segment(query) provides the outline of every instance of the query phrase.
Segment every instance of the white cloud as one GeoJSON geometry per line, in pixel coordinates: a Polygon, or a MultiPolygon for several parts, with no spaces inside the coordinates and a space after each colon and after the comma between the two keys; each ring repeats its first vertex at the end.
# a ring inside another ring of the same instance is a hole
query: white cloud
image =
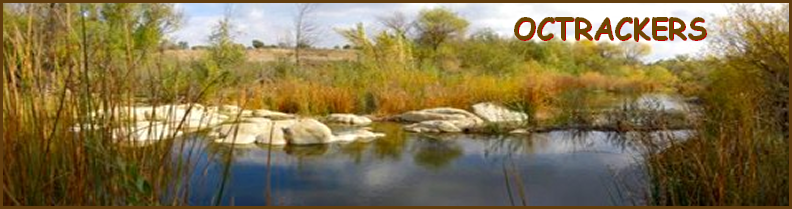
{"type": "MultiPolygon", "coordinates": [[[[431,3],[397,4],[387,4],[372,3],[368,4],[320,4],[317,10],[315,21],[322,25],[320,46],[326,47],[347,44],[333,29],[339,27],[349,27],[360,21],[368,28],[379,28],[376,18],[398,11],[413,18],[420,10],[443,6],[454,10],[471,22],[470,31],[490,27],[500,34],[513,35],[514,24],[521,17],[531,17],[537,22],[546,17],[584,17],[592,22],[592,34],[605,17],[610,17],[613,27],[622,17],[679,17],[688,24],[693,17],[702,17],[707,20],[726,14],[726,5],[720,4],[553,4],[435,4],[431,3]]],[[[249,45],[252,39],[259,39],[268,44],[273,44],[283,40],[292,27],[292,18],[295,11],[295,4],[240,4],[234,6],[233,19],[242,33],[236,38],[238,42],[249,45]]],[[[203,44],[212,27],[222,16],[225,7],[221,4],[180,4],[176,7],[184,10],[188,18],[184,27],[174,34],[175,38],[188,41],[192,44],[203,44]]],[[[647,41],[653,48],[653,54],[647,59],[652,60],[671,57],[677,54],[698,52],[706,45],[707,39],[701,42],[687,41],[647,41]]],[[[560,26],[557,22],[555,25],[549,25],[544,29],[555,34],[560,34],[560,26]]],[[[574,24],[570,22],[567,26],[567,40],[574,40],[573,31],[574,24]]],[[[621,30],[632,33],[633,25],[627,25],[621,30]]],[[[643,31],[651,36],[651,27],[647,26],[643,31]]],[[[694,32],[687,29],[685,33],[694,32]]],[[[711,21],[706,22],[704,28],[711,21]]]]}

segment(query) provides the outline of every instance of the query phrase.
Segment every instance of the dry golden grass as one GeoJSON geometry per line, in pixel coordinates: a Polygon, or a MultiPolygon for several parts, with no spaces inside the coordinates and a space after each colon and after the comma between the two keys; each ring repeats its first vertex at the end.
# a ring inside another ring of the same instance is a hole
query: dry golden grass
{"type": "Polygon", "coordinates": [[[357,70],[340,69],[319,65],[320,70],[311,68],[307,77],[288,77],[261,84],[245,84],[237,88],[229,88],[224,98],[234,103],[243,105],[247,108],[267,108],[280,111],[308,115],[320,115],[330,113],[347,113],[374,114],[380,116],[394,115],[413,110],[438,107],[450,107],[468,109],[471,105],[482,102],[494,102],[504,104],[518,104],[531,110],[536,118],[550,119],[557,110],[562,95],[566,92],[576,90],[594,90],[639,93],[651,88],[643,88],[647,81],[607,76],[596,73],[586,73],[581,76],[577,76],[545,70],[540,65],[526,65],[526,70],[520,73],[507,76],[490,75],[471,72],[444,73],[443,75],[431,71],[421,70],[357,70]],[[246,89],[243,97],[239,89],[246,89]]]}

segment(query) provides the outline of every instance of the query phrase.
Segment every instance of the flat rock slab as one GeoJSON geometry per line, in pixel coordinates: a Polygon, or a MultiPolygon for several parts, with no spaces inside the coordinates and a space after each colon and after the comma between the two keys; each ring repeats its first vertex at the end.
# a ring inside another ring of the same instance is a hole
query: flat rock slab
{"type": "Polygon", "coordinates": [[[366,117],[352,114],[334,113],[336,114],[331,114],[325,118],[326,123],[345,124],[349,125],[364,126],[372,124],[372,120],[366,117]]]}
{"type": "Polygon", "coordinates": [[[524,113],[511,110],[499,105],[489,102],[485,103],[479,103],[472,106],[473,112],[487,122],[497,123],[510,122],[521,122],[525,121],[529,119],[528,115],[524,113]]]}
{"type": "Polygon", "coordinates": [[[410,111],[402,114],[398,116],[399,120],[407,122],[419,122],[435,120],[459,120],[471,118],[479,118],[476,115],[465,110],[445,107],[440,108],[424,109],[425,110],[410,111]]]}

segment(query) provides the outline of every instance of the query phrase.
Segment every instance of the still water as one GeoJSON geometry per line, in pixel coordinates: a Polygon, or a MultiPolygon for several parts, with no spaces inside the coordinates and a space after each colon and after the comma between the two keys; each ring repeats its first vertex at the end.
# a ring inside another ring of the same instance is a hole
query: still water
{"type": "MultiPolygon", "coordinates": [[[[639,164],[642,150],[633,142],[636,134],[618,135],[614,133],[562,131],[528,135],[493,136],[473,135],[425,135],[402,132],[399,124],[374,124],[374,130],[386,133],[387,137],[372,142],[300,147],[237,146],[211,144],[200,138],[191,139],[186,142],[197,147],[193,157],[197,162],[189,190],[189,204],[194,205],[213,205],[217,203],[224,205],[524,205],[627,205],[640,204],[640,195],[635,192],[643,186],[643,167],[639,164]]],[[[663,132],[652,135],[680,135],[680,132],[663,132]]]]}

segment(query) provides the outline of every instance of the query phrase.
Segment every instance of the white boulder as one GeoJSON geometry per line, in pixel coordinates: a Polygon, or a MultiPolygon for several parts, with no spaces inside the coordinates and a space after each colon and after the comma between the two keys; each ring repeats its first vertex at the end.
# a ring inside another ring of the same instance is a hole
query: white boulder
{"type": "Polygon", "coordinates": [[[420,133],[455,133],[462,132],[462,129],[454,125],[451,121],[445,120],[431,120],[429,121],[425,121],[408,125],[404,127],[405,131],[420,133]]]}
{"type": "Polygon", "coordinates": [[[135,142],[154,141],[158,141],[166,138],[177,137],[183,134],[183,132],[175,129],[170,126],[170,125],[158,122],[153,122],[144,121],[131,124],[126,125],[126,126],[114,129],[112,133],[115,139],[115,140],[123,142],[135,142]]]}
{"type": "Polygon", "coordinates": [[[272,120],[265,118],[247,117],[243,117],[245,118],[241,118],[235,121],[238,121],[236,122],[249,123],[268,123],[272,122],[272,120]]]}
{"type": "Polygon", "coordinates": [[[242,122],[244,123],[226,124],[222,125],[216,128],[215,132],[219,138],[214,141],[218,143],[239,144],[251,144],[255,142],[258,135],[262,134],[265,129],[261,123],[252,123],[242,122]]]}
{"type": "Polygon", "coordinates": [[[221,124],[222,123],[227,119],[227,117],[220,115],[208,115],[208,116],[200,118],[190,118],[184,121],[185,122],[181,125],[184,129],[193,130],[198,130],[211,128],[221,124]]]}
{"type": "Polygon", "coordinates": [[[250,110],[246,110],[238,106],[234,105],[219,105],[221,106],[216,106],[204,107],[205,111],[210,112],[222,114],[227,116],[236,117],[234,116],[248,117],[252,117],[254,112],[250,110]]]}
{"type": "Polygon", "coordinates": [[[324,124],[314,119],[299,119],[295,124],[289,127],[284,129],[285,136],[289,144],[299,145],[316,144],[320,144],[329,143],[334,141],[334,137],[330,128],[324,124]]]}
{"type": "Polygon", "coordinates": [[[368,130],[363,129],[359,129],[352,132],[342,133],[335,136],[333,141],[336,142],[352,142],[354,141],[369,142],[375,139],[385,137],[385,133],[378,133],[372,132],[368,130]]]}
{"type": "Polygon", "coordinates": [[[352,114],[348,114],[334,113],[336,114],[331,114],[324,119],[329,123],[346,124],[350,125],[363,126],[370,125],[372,122],[372,120],[366,117],[356,115],[352,114]]]}
{"type": "Polygon", "coordinates": [[[204,106],[200,104],[196,103],[187,103],[189,104],[185,104],[175,105],[177,108],[185,110],[189,109],[196,110],[207,111],[207,108],[204,106]]]}
{"type": "Polygon", "coordinates": [[[409,122],[418,122],[436,120],[457,120],[468,119],[472,118],[481,120],[476,115],[464,110],[454,108],[443,107],[439,108],[426,109],[415,111],[411,111],[402,114],[398,116],[401,120],[409,122]]]}
{"type": "Polygon", "coordinates": [[[278,120],[276,121],[272,121],[270,126],[268,128],[270,129],[265,131],[265,134],[260,134],[257,138],[257,143],[265,144],[280,145],[286,145],[287,141],[285,137],[284,129],[289,127],[295,124],[297,120],[278,120]]]}
{"type": "Polygon", "coordinates": [[[121,106],[113,108],[109,111],[101,110],[97,110],[88,115],[92,117],[105,116],[111,114],[119,118],[136,121],[142,121],[146,120],[153,121],[172,121],[179,120],[185,117],[193,119],[208,113],[207,108],[199,104],[181,104],[177,105],[169,105],[147,106],[121,106]]]}
{"type": "Polygon", "coordinates": [[[497,123],[510,122],[522,122],[528,120],[528,116],[527,114],[511,110],[496,104],[489,102],[484,103],[479,103],[472,106],[473,112],[482,119],[487,122],[497,123]]]}
{"type": "Polygon", "coordinates": [[[267,110],[262,109],[260,110],[253,110],[252,112],[252,116],[257,117],[267,118],[273,120],[281,120],[294,119],[295,117],[294,115],[280,112],[267,110]]]}
{"type": "Polygon", "coordinates": [[[227,113],[237,113],[241,111],[243,109],[238,106],[232,105],[222,105],[218,107],[220,112],[227,113]]]}
{"type": "Polygon", "coordinates": [[[257,143],[277,145],[285,145],[286,141],[283,129],[292,125],[297,122],[294,120],[286,120],[272,121],[268,119],[260,118],[247,118],[246,120],[239,123],[222,125],[215,129],[214,133],[219,137],[221,137],[214,142],[223,143],[248,144],[257,143]]]}
{"type": "Polygon", "coordinates": [[[230,118],[228,116],[222,115],[210,110],[206,111],[199,107],[193,106],[189,110],[185,109],[183,105],[175,105],[171,106],[165,106],[158,108],[158,111],[154,112],[148,118],[151,120],[162,121],[166,123],[177,125],[182,124],[182,128],[186,130],[199,130],[214,127],[224,122],[230,118]]]}
{"type": "Polygon", "coordinates": [[[328,126],[314,119],[307,119],[271,120],[264,118],[243,118],[238,123],[221,125],[214,129],[211,134],[219,138],[214,141],[220,143],[249,144],[256,143],[278,145],[284,145],[288,144],[297,145],[323,144],[337,142],[369,141],[379,138],[384,137],[384,134],[378,133],[374,133],[366,129],[357,130],[347,133],[340,134],[336,136],[328,126]]]}
{"type": "Polygon", "coordinates": [[[399,116],[403,121],[418,122],[416,123],[405,126],[404,129],[411,132],[426,133],[455,133],[462,132],[466,129],[478,126],[483,125],[484,121],[474,114],[461,109],[443,107],[441,108],[435,108],[416,111],[410,111],[399,116]]]}
{"type": "Polygon", "coordinates": [[[163,121],[172,122],[177,122],[183,119],[189,119],[198,118],[205,114],[204,110],[196,109],[188,109],[181,105],[165,105],[156,107],[151,111],[147,112],[146,119],[149,120],[163,121]]]}
{"type": "Polygon", "coordinates": [[[447,120],[437,120],[425,121],[408,125],[404,127],[405,131],[420,133],[459,133],[464,131],[467,129],[477,127],[483,125],[482,119],[474,118],[467,118],[469,119],[447,120]]]}

